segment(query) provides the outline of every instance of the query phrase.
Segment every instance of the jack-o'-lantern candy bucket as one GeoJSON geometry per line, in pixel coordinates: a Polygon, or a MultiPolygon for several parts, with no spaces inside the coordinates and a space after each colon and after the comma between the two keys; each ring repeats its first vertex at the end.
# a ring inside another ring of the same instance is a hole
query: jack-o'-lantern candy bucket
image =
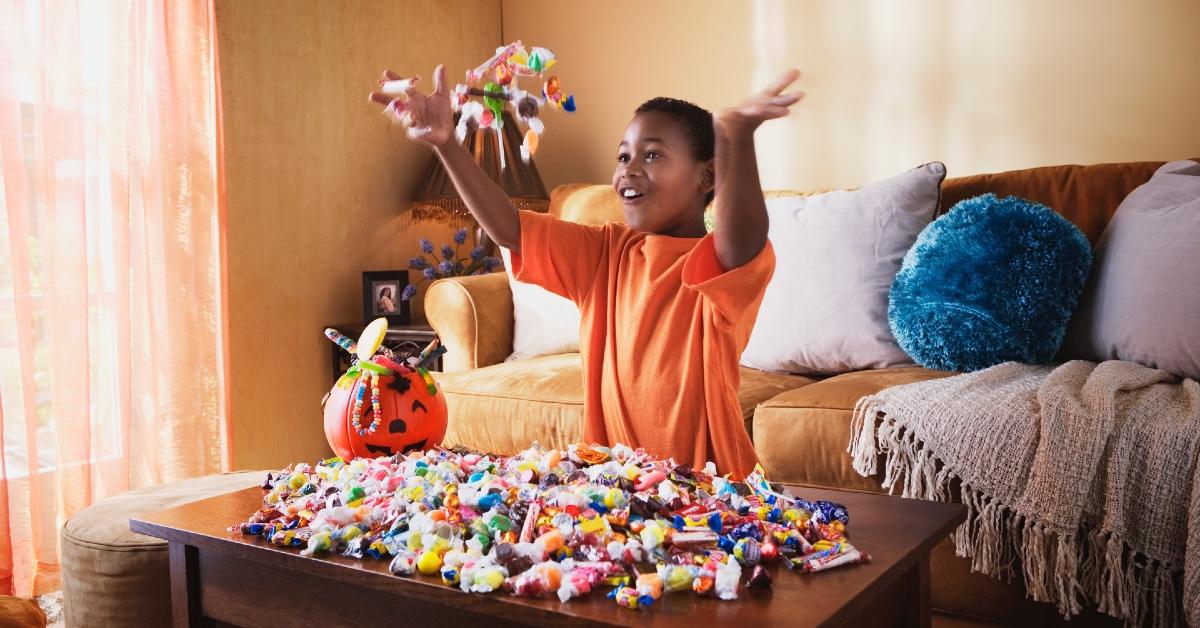
{"type": "Polygon", "coordinates": [[[357,357],[349,369],[331,389],[324,403],[324,427],[327,439],[334,453],[346,460],[362,457],[371,458],[424,450],[439,445],[446,431],[447,413],[445,398],[424,366],[445,351],[434,343],[421,352],[413,366],[396,356],[379,351],[387,328],[385,318],[372,321],[356,344],[331,328],[326,330],[326,336],[357,357]]]}

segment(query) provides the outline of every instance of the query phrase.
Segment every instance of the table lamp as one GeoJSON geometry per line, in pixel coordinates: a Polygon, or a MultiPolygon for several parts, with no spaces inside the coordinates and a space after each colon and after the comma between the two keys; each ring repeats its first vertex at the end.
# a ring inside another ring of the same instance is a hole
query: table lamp
{"type": "MultiPolygon", "coordinates": [[[[503,151],[503,168],[500,153],[500,143],[493,129],[486,127],[477,128],[467,133],[465,147],[488,176],[497,182],[518,209],[545,212],[549,209],[549,198],[532,157],[527,161],[523,160],[520,153],[522,139],[518,124],[507,107],[502,113],[503,151]]],[[[427,220],[449,222],[468,220],[474,223],[474,219],[456,190],[450,177],[436,155],[431,161],[414,195],[411,207],[414,220],[427,220]]],[[[492,243],[476,224],[476,239],[490,255],[494,252],[492,243]]]]}

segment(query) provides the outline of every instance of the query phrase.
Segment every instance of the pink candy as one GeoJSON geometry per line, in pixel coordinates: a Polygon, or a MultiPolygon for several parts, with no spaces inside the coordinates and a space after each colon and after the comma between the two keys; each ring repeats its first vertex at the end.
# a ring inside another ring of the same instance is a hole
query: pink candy
{"type": "Polygon", "coordinates": [[[645,491],[657,485],[666,479],[666,473],[656,469],[640,476],[635,486],[635,490],[640,491],[645,491]]]}

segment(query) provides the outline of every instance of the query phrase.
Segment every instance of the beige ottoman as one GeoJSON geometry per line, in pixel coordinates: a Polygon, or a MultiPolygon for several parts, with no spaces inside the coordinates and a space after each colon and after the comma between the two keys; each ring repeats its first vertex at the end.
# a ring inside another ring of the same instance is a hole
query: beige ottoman
{"type": "Polygon", "coordinates": [[[65,523],[61,532],[61,571],[66,625],[83,627],[102,626],[170,626],[172,622],[170,581],[167,541],[131,532],[128,521],[131,515],[151,512],[261,484],[267,471],[247,471],[207,476],[128,492],[101,501],[81,511],[65,523]]]}

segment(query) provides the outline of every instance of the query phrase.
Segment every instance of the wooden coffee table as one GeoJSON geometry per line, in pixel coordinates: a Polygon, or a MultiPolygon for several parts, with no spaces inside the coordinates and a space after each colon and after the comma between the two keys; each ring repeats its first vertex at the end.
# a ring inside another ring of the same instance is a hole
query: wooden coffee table
{"type": "Polygon", "coordinates": [[[460,625],[475,621],[484,626],[515,625],[591,626],[608,625],[768,628],[779,626],[929,626],[929,551],[966,517],[963,505],[792,486],[793,494],[812,500],[825,499],[846,505],[851,515],[847,533],[856,547],[872,555],[872,562],[813,574],[791,572],[777,562],[769,567],[775,582],[770,590],[754,591],[741,587],[736,602],[698,597],[690,593],[667,594],[649,609],[626,610],[605,597],[608,587],[565,603],[550,599],[520,598],[501,593],[467,594],[432,577],[397,578],[389,573],[387,560],[300,556],[298,550],[278,549],[260,538],[226,531],[229,526],[244,521],[261,506],[262,489],[252,488],[132,518],[129,525],[132,531],[168,540],[175,626],[256,626],[302,624],[311,626],[460,625]]]}

